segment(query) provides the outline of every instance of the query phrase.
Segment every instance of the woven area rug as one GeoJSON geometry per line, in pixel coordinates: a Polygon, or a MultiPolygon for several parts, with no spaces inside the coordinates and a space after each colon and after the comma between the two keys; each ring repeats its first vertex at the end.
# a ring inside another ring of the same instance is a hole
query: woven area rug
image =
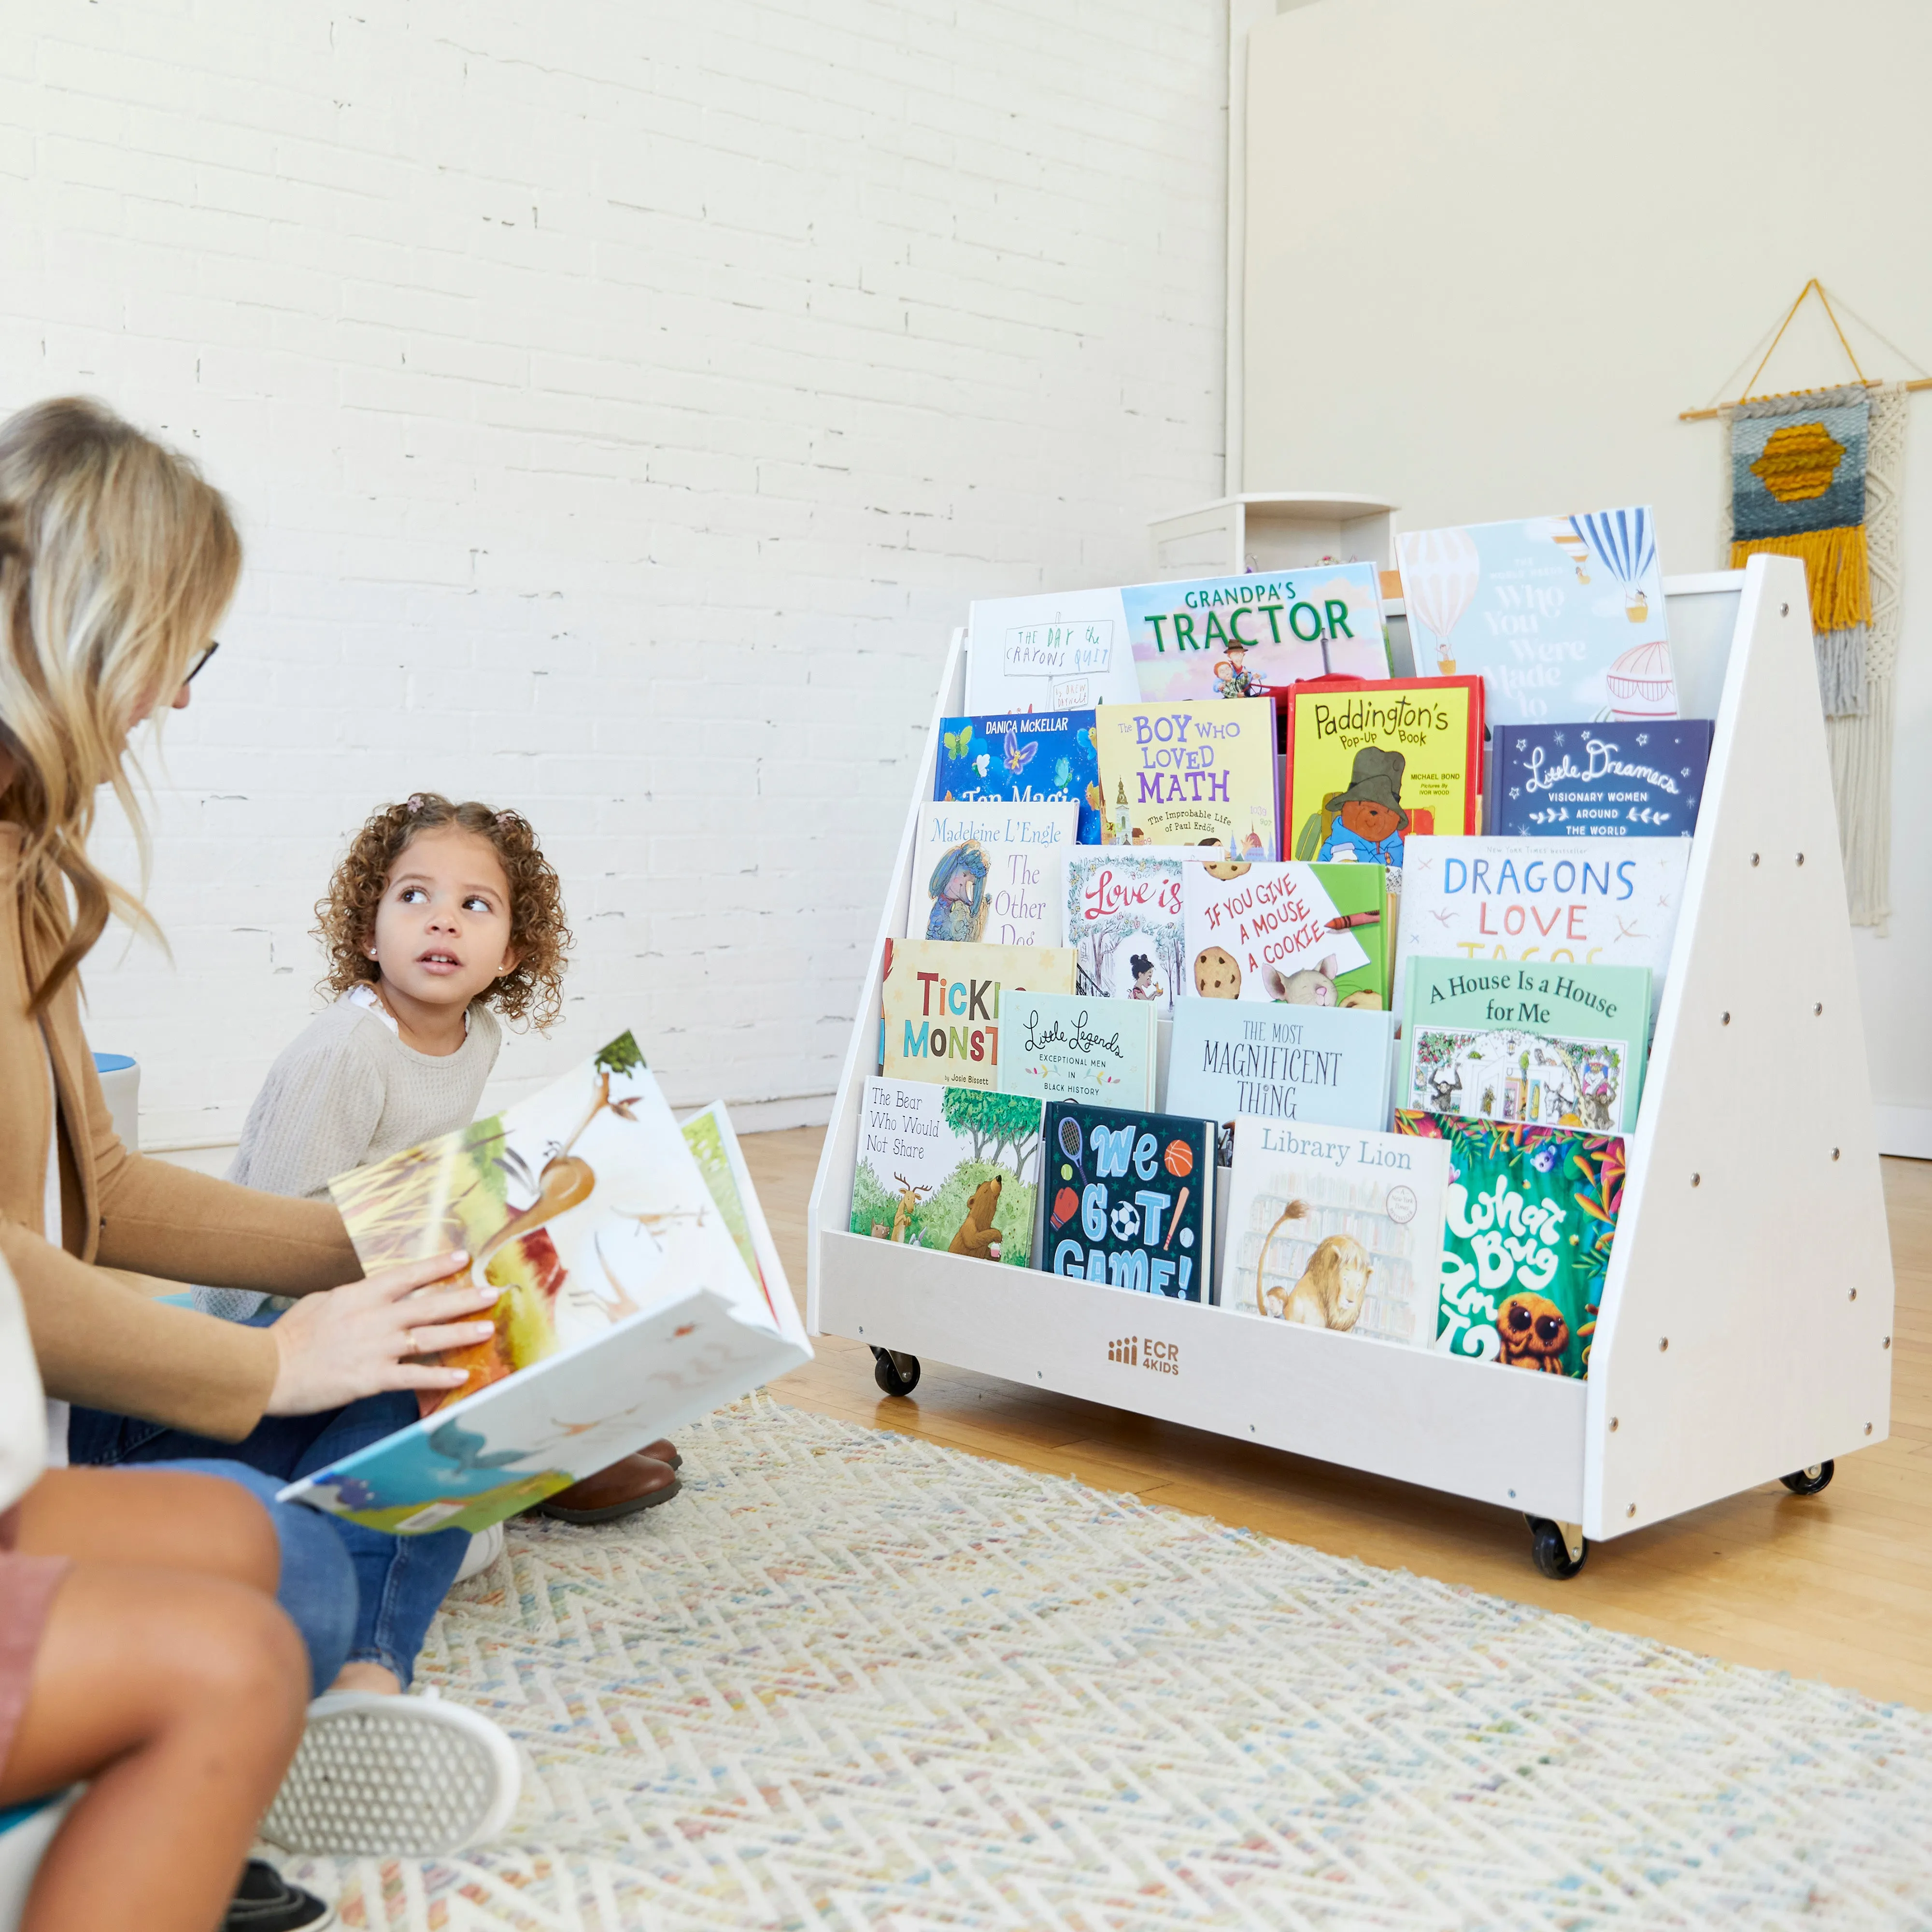
{"type": "Polygon", "coordinates": [[[525,1755],[525,1798],[505,1842],[458,1861],[292,1861],[289,1871],[338,1900],[349,1927],[560,1932],[733,1928],[1143,1928],[1913,1927],[1932,1925],[1932,1717],[1600,1630],[1578,1621],[1312,1552],[926,1444],[758,1401],[682,1433],[686,1494],[614,1529],[517,1526],[506,1562],[456,1591],[433,1634],[423,1677],[503,1724],[525,1755]]]}

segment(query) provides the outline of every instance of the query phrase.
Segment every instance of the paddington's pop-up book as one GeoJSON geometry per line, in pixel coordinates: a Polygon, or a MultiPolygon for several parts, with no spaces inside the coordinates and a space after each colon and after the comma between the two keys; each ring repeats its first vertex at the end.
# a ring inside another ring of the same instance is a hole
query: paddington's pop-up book
{"type": "Polygon", "coordinates": [[[811,1358],[812,1353],[728,1119],[717,1107],[679,1126],[628,1031],[562,1080],[500,1114],[338,1178],[330,1190],[367,1271],[462,1248],[470,1257],[466,1276],[500,1289],[488,1340],[437,1358],[470,1372],[459,1390],[424,1395],[422,1420],[285,1488],[280,1496],[398,1534],[488,1527],[811,1358]]]}

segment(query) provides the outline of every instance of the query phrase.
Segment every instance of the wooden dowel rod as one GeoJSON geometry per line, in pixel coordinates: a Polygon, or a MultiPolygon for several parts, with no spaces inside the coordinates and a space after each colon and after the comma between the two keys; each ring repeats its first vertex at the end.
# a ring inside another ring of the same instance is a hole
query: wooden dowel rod
{"type": "MultiPolygon", "coordinates": [[[[1679,412],[1679,419],[1686,422],[1712,419],[1720,416],[1724,409],[1736,407],[1748,400],[1768,400],[1772,398],[1740,398],[1733,402],[1706,408],[1679,412]]],[[[1902,386],[1908,392],[1932,389],[1932,377],[1909,380],[1902,386]]],[[[1868,379],[1863,386],[1868,388],[1882,386],[1881,383],[1868,379]]],[[[1793,392],[1792,399],[1796,401],[1804,392],[1793,392]]]]}

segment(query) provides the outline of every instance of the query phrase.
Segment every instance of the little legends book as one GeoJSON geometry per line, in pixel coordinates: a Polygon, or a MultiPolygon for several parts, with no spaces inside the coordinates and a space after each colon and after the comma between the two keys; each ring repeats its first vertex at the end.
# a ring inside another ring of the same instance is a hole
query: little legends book
{"type": "Polygon", "coordinates": [[[1106,842],[1109,845],[1198,846],[1212,843],[1230,859],[1273,860],[1278,856],[1274,706],[1270,699],[1250,698],[1230,701],[1102,705],[1096,718],[1106,842]]]}
{"type": "Polygon", "coordinates": [[[1621,1132],[1634,1126],[1641,1091],[1650,1013],[1650,971],[1640,966],[1448,959],[1418,956],[1408,959],[1396,1106],[1508,1123],[1621,1132]]]}
{"type": "Polygon", "coordinates": [[[938,803],[921,808],[907,925],[908,938],[1030,946],[1061,945],[1064,920],[1060,880],[1062,854],[1075,844],[1078,808],[1073,802],[992,802],[981,804],[938,803]]]}
{"type": "Polygon", "coordinates": [[[1222,1310],[1404,1345],[1431,1347],[1436,1340],[1438,1274],[1450,1160],[1446,1144],[1412,1136],[1354,1132],[1259,1118],[1238,1120],[1218,1300],[1222,1310]]]}
{"type": "Polygon", "coordinates": [[[1492,726],[1523,722],[1676,718],[1678,707],[1652,513],[1646,506],[1404,534],[1397,538],[1398,560],[1417,670],[1482,676],[1492,726]]]}
{"type": "Polygon", "coordinates": [[[849,1226],[853,1233],[968,1258],[1023,1267],[1031,1263],[1041,1158],[1042,1102],[1036,1098],[922,1082],[870,1078],[866,1081],[849,1226]]]}
{"type": "Polygon", "coordinates": [[[1450,1155],[1438,1288],[1437,1349],[1545,1373],[1586,1377],[1623,1192],[1626,1152],[1622,1137],[1397,1112],[1396,1133],[1440,1139],[1450,1155]]]}
{"type": "Polygon", "coordinates": [[[883,997],[882,1072],[887,1078],[997,1090],[1005,1002],[1012,993],[1025,991],[1071,993],[1074,989],[1074,952],[1071,947],[1021,947],[922,939],[889,942],[883,997]]]}
{"type": "Polygon", "coordinates": [[[1047,1204],[1040,1265],[1053,1272],[1172,1300],[1204,1303],[1210,1290],[1214,1161],[1211,1123],[1136,1109],[1119,1110],[1058,1101],[1046,1103],[1043,1190],[1047,1204]]]}
{"type": "Polygon", "coordinates": [[[1156,1101],[1158,1005],[1149,1001],[1027,993],[1008,997],[1004,1046],[999,1072],[1001,1092],[1033,1096],[1041,1100],[1068,1099],[1117,1107],[1153,1107],[1156,1101]]]}
{"type": "Polygon", "coordinates": [[[1176,1114],[1207,1116],[1224,1126],[1243,1114],[1343,1127],[1378,1130],[1387,1124],[1394,1017],[1385,1012],[1354,1011],[1316,1005],[1265,1004],[1191,998],[1180,1001],[1174,1019],[1166,1094],[1166,1107],[1176,1114]]]}
{"type": "Polygon", "coordinates": [[[1508,836],[1661,838],[1694,832],[1714,726],[1711,719],[1694,719],[1629,724],[1516,724],[1496,728],[1492,751],[1492,830],[1508,836]]]}
{"type": "Polygon", "coordinates": [[[1318,1004],[1381,1004],[1379,997],[1338,992],[1338,979],[1369,964],[1370,958],[1313,866],[1298,861],[1250,863],[1219,860],[1186,866],[1182,888],[1189,983],[1183,990],[1204,998],[1318,1004]]]}
{"type": "Polygon", "coordinates": [[[454,1527],[483,1530],[812,1357],[728,1119],[716,1107],[680,1129],[628,1032],[544,1091],[497,1114],[336,1179],[330,1190],[366,1272],[460,1248],[471,1256],[466,1276],[500,1289],[489,1340],[436,1358],[469,1372],[460,1389],[423,1394],[422,1420],[286,1487],[280,1495],[374,1528],[405,1535],[454,1527]]]}
{"type": "Polygon", "coordinates": [[[1382,864],[1398,882],[1408,836],[1478,831],[1484,712],[1480,680],[1463,677],[1389,680],[1383,683],[1291,692],[1287,704],[1285,834],[1298,860],[1382,864]]]}
{"type": "Polygon", "coordinates": [[[1179,858],[1152,857],[1103,848],[1072,854],[1064,860],[1065,934],[1077,961],[1077,983],[1065,989],[1042,986],[1036,991],[1070,990],[1094,998],[1121,998],[1150,1003],[1161,1018],[1171,1018],[1184,979],[1183,874],[1187,862],[1179,858]]]}
{"type": "Polygon", "coordinates": [[[1094,712],[1089,710],[944,718],[935,766],[933,797],[938,802],[982,803],[992,801],[1072,802],[1079,807],[1078,842],[1090,844],[1102,843],[1097,756],[1094,739],[1094,712]]]}

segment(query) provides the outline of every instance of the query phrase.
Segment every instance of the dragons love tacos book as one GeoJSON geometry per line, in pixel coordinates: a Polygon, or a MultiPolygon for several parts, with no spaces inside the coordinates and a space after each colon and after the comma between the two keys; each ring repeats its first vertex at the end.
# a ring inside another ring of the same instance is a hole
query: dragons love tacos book
{"type": "Polygon", "coordinates": [[[680,1129],[628,1032],[561,1080],[502,1113],[338,1178],[330,1190],[365,1270],[464,1249],[468,1277],[500,1290],[488,1340],[436,1358],[469,1371],[460,1388],[424,1395],[422,1420],[289,1486],[281,1496],[394,1534],[488,1527],[808,1359],[812,1354],[728,1118],[716,1107],[680,1129]]]}

